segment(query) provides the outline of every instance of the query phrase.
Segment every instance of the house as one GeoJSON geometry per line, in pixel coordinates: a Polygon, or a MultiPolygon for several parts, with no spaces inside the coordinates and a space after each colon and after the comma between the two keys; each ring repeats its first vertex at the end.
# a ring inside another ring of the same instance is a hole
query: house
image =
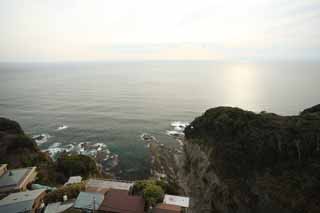
{"type": "Polygon", "coordinates": [[[152,212],[155,213],[176,213],[187,212],[187,208],[189,207],[189,198],[187,197],[171,195],[166,194],[164,197],[163,203],[159,204],[154,208],[152,212]]]}
{"type": "Polygon", "coordinates": [[[84,211],[88,212],[96,210],[99,208],[104,198],[104,195],[100,193],[88,192],[80,192],[75,202],[74,207],[74,208],[83,210],[84,211]]]}
{"type": "Polygon", "coordinates": [[[72,208],[74,204],[74,200],[69,200],[71,201],[63,202],[49,203],[46,207],[44,213],[59,213],[63,212],[72,208]]]}
{"type": "Polygon", "coordinates": [[[190,207],[189,206],[189,197],[187,197],[171,195],[166,194],[164,197],[163,203],[166,204],[174,205],[186,208],[190,207]]]}
{"type": "Polygon", "coordinates": [[[36,167],[32,167],[17,169],[8,170],[7,168],[7,164],[2,164],[0,167],[0,193],[14,192],[27,190],[26,189],[28,184],[34,181],[36,177],[37,173],[36,171],[36,167]]]}
{"type": "Polygon", "coordinates": [[[86,192],[96,192],[104,194],[109,190],[112,189],[117,189],[122,190],[131,191],[132,188],[134,184],[131,182],[122,181],[112,180],[94,179],[89,179],[86,185],[86,192]]]}
{"type": "Polygon", "coordinates": [[[111,213],[144,213],[144,209],[145,203],[144,199],[140,196],[135,196],[129,195],[128,191],[126,190],[114,189],[110,189],[105,195],[104,199],[98,210],[100,211],[98,212],[111,213]]]}
{"type": "Polygon", "coordinates": [[[167,204],[161,203],[162,204],[158,204],[153,210],[152,213],[180,213],[182,212],[182,208],[179,206],[167,204]]]}
{"type": "Polygon", "coordinates": [[[80,176],[72,176],[70,177],[69,177],[68,181],[63,185],[67,185],[72,184],[79,183],[82,181],[82,177],[80,176]]]}
{"type": "Polygon", "coordinates": [[[44,189],[38,189],[40,190],[36,190],[21,192],[13,193],[9,195],[1,200],[0,201],[0,212],[12,213],[25,212],[30,212],[34,213],[36,212],[40,212],[40,209],[44,207],[43,199],[46,193],[44,189]]]}

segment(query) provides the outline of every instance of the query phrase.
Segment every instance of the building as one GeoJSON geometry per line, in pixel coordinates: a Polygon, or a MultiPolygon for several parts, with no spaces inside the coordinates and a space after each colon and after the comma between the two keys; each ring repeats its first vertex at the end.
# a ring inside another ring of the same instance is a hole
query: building
{"type": "Polygon", "coordinates": [[[180,213],[182,212],[182,208],[179,206],[167,204],[166,204],[163,203],[159,204],[154,208],[152,212],[155,213],[180,213]]]}
{"type": "Polygon", "coordinates": [[[72,201],[63,202],[49,203],[46,207],[44,213],[61,213],[67,210],[72,208],[74,204],[74,200],[70,200],[72,201]]]}
{"type": "Polygon", "coordinates": [[[179,206],[184,208],[188,208],[189,206],[189,197],[187,197],[171,195],[166,194],[164,197],[163,203],[166,204],[174,205],[179,206]]]}
{"type": "Polygon", "coordinates": [[[27,189],[27,185],[35,180],[37,174],[36,169],[36,167],[32,167],[17,169],[8,170],[7,168],[7,164],[2,164],[0,167],[0,193],[23,191],[27,189]]]}
{"type": "Polygon", "coordinates": [[[134,184],[131,182],[112,180],[94,179],[89,179],[86,185],[86,191],[89,192],[96,192],[104,194],[109,190],[112,189],[117,189],[122,190],[131,191],[132,188],[134,184]]]}
{"type": "Polygon", "coordinates": [[[152,212],[155,213],[176,213],[187,212],[187,208],[189,207],[189,203],[190,201],[189,197],[187,197],[171,195],[166,194],[164,197],[163,203],[159,204],[154,208],[152,212]]]}
{"type": "Polygon", "coordinates": [[[96,210],[99,208],[104,198],[104,195],[100,193],[88,192],[80,192],[75,202],[74,207],[74,208],[83,210],[84,211],[88,212],[96,210]]]}
{"type": "Polygon", "coordinates": [[[43,199],[46,193],[44,189],[38,189],[40,190],[36,190],[21,192],[13,193],[9,195],[1,200],[0,201],[0,212],[8,213],[29,212],[40,212],[40,209],[44,207],[43,199]]]}
{"type": "Polygon", "coordinates": [[[69,177],[68,181],[63,185],[67,185],[72,184],[79,183],[82,181],[82,177],[80,176],[72,176],[70,177],[69,177]]]}
{"type": "Polygon", "coordinates": [[[140,196],[135,196],[129,195],[128,190],[110,189],[105,195],[104,199],[98,210],[100,211],[98,212],[111,213],[144,213],[144,209],[145,203],[144,199],[140,196]]]}

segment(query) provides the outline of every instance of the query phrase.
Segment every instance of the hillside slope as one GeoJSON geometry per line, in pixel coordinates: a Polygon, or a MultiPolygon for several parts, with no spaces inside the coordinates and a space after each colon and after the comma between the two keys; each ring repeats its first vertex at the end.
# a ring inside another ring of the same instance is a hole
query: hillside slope
{"type": "Polygon", "coordinates": [[[320,211],[320,109],[319,105],[303,111],[299,116],[281,116],[270,113],[262,113],[258,114],[237,108],[225,107],[220,107],[207,110],[203,115],[195,119],[185,130],[185,137],[186,141],[182,158],[183,165],[179,175],[179,182],[186,194],[192,197],[192,212],[267,212],[306,212],[311,213],[320,211]]]}
{"type": "Polygon", "coordinates": [[[37,182],[52,185],[62,184],[72,175],[79,175],[86,177],[100,175],[95,161],[91,157],[80,155],[74,155],[64,154],[58,158],[57,162],[54,162],[47,153],[42,152],[32,138],[25,134],[20,125],[16,122],[6,118],[0,118],[0,164],[7,163],[10,169],[33,166],[37,166],[38,176],[37,182]]]}

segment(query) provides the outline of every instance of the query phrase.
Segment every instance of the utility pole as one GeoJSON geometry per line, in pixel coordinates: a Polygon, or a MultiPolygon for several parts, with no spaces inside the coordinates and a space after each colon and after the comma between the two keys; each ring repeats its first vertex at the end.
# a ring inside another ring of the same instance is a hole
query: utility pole
{"type": "Polygon", "coordinates": [[[95,197],[93,195],[93,213],[95,213],[95,197]]]}

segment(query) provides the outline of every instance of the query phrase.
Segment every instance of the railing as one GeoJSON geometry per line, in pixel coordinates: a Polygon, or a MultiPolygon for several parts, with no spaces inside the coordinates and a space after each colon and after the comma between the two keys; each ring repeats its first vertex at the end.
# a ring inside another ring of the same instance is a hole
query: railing
{"type": "Polygon", "coordinates": [[[100,178],[91,178],[86,181],[89,181],[91,179],[99,180],[106,181],[120,182],[127,183],[133,183],[139,180],[127,181],[129,180],[114,179],[100,178]]]}

